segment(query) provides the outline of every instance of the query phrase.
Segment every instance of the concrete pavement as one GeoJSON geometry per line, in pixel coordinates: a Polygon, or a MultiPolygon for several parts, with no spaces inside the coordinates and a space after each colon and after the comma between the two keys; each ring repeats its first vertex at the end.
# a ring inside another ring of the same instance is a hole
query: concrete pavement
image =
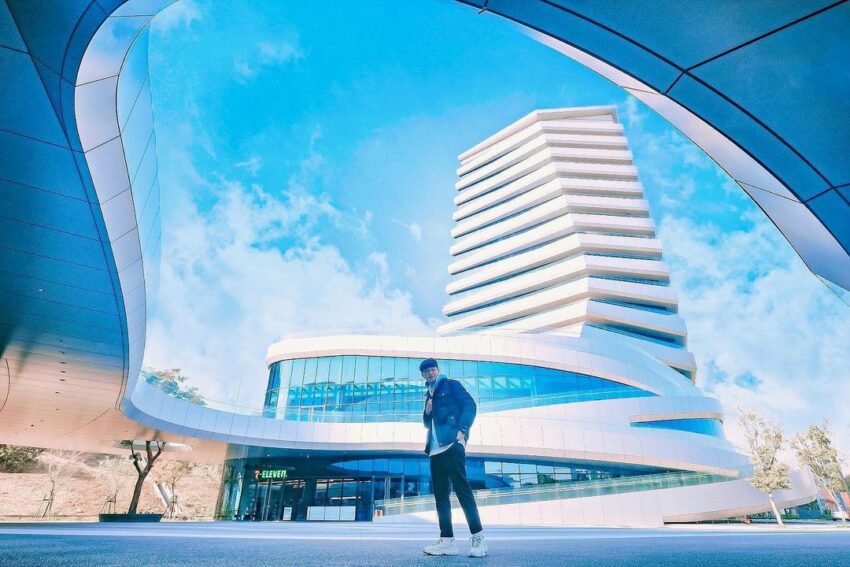
{"type": "MultiPolygon", "coordinates": [[[[132,566],[177,565],[184,567],[205,565],[329,567],[402,565],[406,567],[478,565],[505,566],[629,566],[660,565],[670,567],[679,565],[715,567],[721,565],[760,566],[772,564],[821,567],[850,565],[850,529],[808,523],[780,530],[768,525],[744,527],[731,525],[670,527],[658,529],[492,527],[485,530],[491,557],[479,560],[466,557],[432,558],[422,555],[421,548],[435,538],[435,528],[427,524],[389,525],[334,523],[217,523],[173,523],[130,525],[74,523],[0,524],[0,566],[132,566]]],[[[462,553],[468,551],[467,532],[456,532],[462,553]]]]}

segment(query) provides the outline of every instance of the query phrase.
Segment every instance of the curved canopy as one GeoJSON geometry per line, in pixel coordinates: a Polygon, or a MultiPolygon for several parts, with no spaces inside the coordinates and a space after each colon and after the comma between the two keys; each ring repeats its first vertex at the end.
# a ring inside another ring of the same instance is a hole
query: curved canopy
{"type": "Polygon", "coordinates": [[[660,113],[718,162],[770,217],[814,273],[850,290],[850,99],[850,3],[843,1],[790,2],[779,0],[744,3],[734,0],[683,2],[672,0],[586,2],[581,0],[460,0],[482,10],[507,17],[536,31],[540,39],[613,81],[660,113]]]}

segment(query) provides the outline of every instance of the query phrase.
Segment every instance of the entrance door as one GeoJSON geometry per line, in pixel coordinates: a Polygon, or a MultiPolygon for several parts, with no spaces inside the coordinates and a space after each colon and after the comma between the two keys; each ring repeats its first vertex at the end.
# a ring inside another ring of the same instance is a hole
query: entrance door
{"type": "Polygon", "coordinates": [[[386,499],[397,499],[402,497],[404,493],[404,488],[403,477],[389,477],[386,486],[387,486],[387,490],[386,499]]]}
{"type": "Polygon", "coordinates": [[[283,483],[279,481],[272,481],[269,490],[264,518],[262,519],[269,521],[277,521],[281,519],[282,510],[281,509],[281,499],[283,491],[283,483]]]}
{"type": "Polygon", "coordinates": [[[306,514],[305,511],[302,515],[300,508],[304,495],[305,482],[301,480],[287,480],[282,483],[282,502],[281,519],[286,521],[291,520],[304,519],[300,517],[306,514]]]}
{"type": "Polygon", "coordinates": [[[267,508],[267,500],[269,492],[269,481],[262,481],[258,483],[256,497],[254,514],[253,519],[255,521],[261,521],[265,519],[265,512],[267,508]]]}

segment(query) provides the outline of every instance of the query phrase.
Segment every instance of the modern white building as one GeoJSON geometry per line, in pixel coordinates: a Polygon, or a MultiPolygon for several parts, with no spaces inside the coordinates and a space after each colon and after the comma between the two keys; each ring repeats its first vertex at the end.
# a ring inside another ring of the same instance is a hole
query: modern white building
{"type": "MultiPolygon", "coordinates": [[[[175,0],[72,0],[35,3],[30,0],[0,1],[0,76],[5,80],[0,108],[0,443],[114,452],[120,439],[180,441],[193,447],[192,457],[218,461],[230,445],[230,452],[258,459],[325,456],[349,464],[302,477],[302,507],[316,497],[350,501],[352,485],[368,479],[373,508],[381,495],[387,512],[401,512],[397,500],[402,479],[412,478],[421,432],[417,423],[395,418],[379,423],[372,410],[388,410],[375,398],[365,402],[364,421],[329,422],[316,419],[316,406],[303,396],[293,406],[307,409],[314,419],[287,419],[276,407],[256,409],[208,403],[205,407],[167,394],[142,379],[148,311],[153,306],[161,241],[158,162],[147,47],[151,20],[175,0]],[[363,457],[355,475],[350,468],[353,456],[363,457]]],[[[834,70],[847,67],[850,37],[846,32],[850,3],[824,6],[771,2],[771,10],[734,10],[735,26],[729,27],[729,9],[713,3],[621,4],[615,11],[587,2],[567,9],[554,1],[490,2],[488,0],[458,0],[470,7],[470,18],[482,10],[509,19],[566,56],[600,74],[665,117],[722,167],[778,228],[802,259],[831,288],[845,297],[850,288],[850,147],[845,121],[848,84],[834,70]]],[[[542,499],[527,494],[498,520],[615,524],[617,507],[639,495],[646,522],[767,510],[767,501],[741,480],[665,490],[600,495],[613,489],[585,484],[607,461],[647,459],[649,466],[691,471],[706,443],[729,447],[723,439],[680,430],[638,431],[642,416],[626,404],[702,400],[696,389],[677,397],[667,390],[654,396],[500,407],[481,399],[482,424],[498,422],[503,454],[492,449],[495,424],[476,433],[481,449],[470,448],[470,463],[483,468],[484,489],[517,489],[539,474],[598,496],[542,499]],[[515,428],[502,427],[508,411],[523,411],[522,435],[533,436],[539,422],[541,460],[532,473],[529,453],[513,455],[515,428]],[[647,458],[654,445],[682,441],[672,460],[647,458]],[[564,447],[542,425],[551,413],[556,418],[564,447]],[[639,436],[639,447],[626,445],[624,435],[639,436]]],[[[572,301],[577,291],[543,286],[553,307],[527,313],[526,330],[575,336],[556,347],[563,354],[561,365],[549,369],[618,382],[616,374],[587,350],[610,348],[605,356],[616,362],[626,352],[647,354],[664,364],[652,364],[672,384],[688,384],[670,368],[694,376],[683,334],[676,334],[671,317],[604,301],[615,261],[610,236],[652,236],[641,216],[618,219],[610,235],[599,224],[603,215],[579,210],[580,197],[632,198],[635,192],[594,194],[593,177],[604,179],[604,187],[627,187],[629,176],[598,175],[610,167],[629,170],[615,152],[605,167],[590,160],[564,177],[584,179],[586,194],[568,187],[554,209],[568,202],[577,231],[557,245],[585,248],[581,269],[592,275],[575,285],[587,285],[586,303],[572,301]],[[648,339],[682,337],[674,347],[648,339]]],[[[288,400],[290,386],[302,389],[314,360],[321,379],[319,360],[329,348],[348,348],[341,365],[329,361],[324,395],[349,382],[353,355],[355,385],[365,367],[367,393],[373,362],[356,358],[442,356],[451,373],[461,365],[460,378],[482,374],[478,394],[513,385],[516,369],[487,363],[528,365],[520,374],[540,375],[549,363],[528,355],[555,339],[517,334],[467,348],[467,337],[448,337],[412,344],[400,338],[315,340],[270,350],[271,373],[305,360],[302,375],[283,373],[268,395],[288,400]]],[[[501,220],[502,187],[474,190],[486,186],[487,143],[463,156],[464,203],[459,203],[458,220],[478,218],[478,238],[489,239],[485,224],[501,220]],[[472,201],[498,200],[471,214],[472,201]]],[[[252,498],[232,476],[224,485],[228,503],[237,496],[264,508],[284,502],[279,482],[296,469],[248,469],[268,483],[255,486],[252,498]]],[[[447,325],[459,323],[469,333],[479,326],[502,336],[510,323],[496,308],[478,304],[464,314],[459,307],[447,325]]],[[[557,157],[549,170],[581,161],[557,148],[584,148],[545,141],[557,157]]],[[[616,288],[618,303],[657,304],[664,285],[643,301],[623,300],[642,287],[616,288]]],[[[816,493],[797,482],[790,493],[780,495],[781,506],[816,493]]],[[[503,509],[478,492],[488,522],[503,509]]],[[[516,127],[552,128],[544,112],[516,127]]],[[[461,279],[472,275],[461,251],[452,266],[461,279]]],[[[626,151],[625,143],[610,147],[584,139],[585,149],[626,151]]],[[[491,166],[506,177],[518,172],[517,163],[491,166]]],[[[516,317],[526,316],[519,294],[510,295],[516,317]]],[[[505,218],[504,233],[529,237],[505,218]]],[[[650,420],[676,420],[679,413],[653,413],[650,420]]],[[[663,279],[658,273],[640,273],[639,283],[663,279]]],[[[568,120],[601,122],[574,112],[568,120]]],[[[602,117],[617,138],[616,120],[602,117]]],[[[653,392],[647,383],[619,382],[653,392]]],[[[646,259],[658,258],[658,249],[646,248],[646,259]]],[[[540,190],[523,198],[547,200],[540,190]]],[[[719,452],[714,465],[727,470],[719,452]]],[[[497,251],[496,240],[481,244],[497,251]]]]}
{"type": "MultiPolygon", "coordinates": [[[[270,347],[267,358],[270,371],[264,415],[295,431],[296,449],[231,444],[219,508],[219,517],[258,520],[296,520],[335,519],[395,521],[435,518],[421,416],[425,388],[417,367],[423,358],[436,356],[444,373],[462,382],[479,404],[467,451],[469,474],[485,524],[659,525],[667,522],[715,519],[768,510],[767,498],[748,484],[749,461],[724,438],[722,406],[695,387],[695,360],[686,348],[686,334],[661,250],[623,130],[612,106],[535,111],[461,155],[448,303],[443,311],[450,318],[435,337],[341,336],[285,340],[270,347]]],[[[782,507],[811,502],[816,490],[807,474],[794,473],[792,488],[777,496],[782,507]]]]}
{"type": "MultiPolygon", "coordinates": [[[[181,400],[165,399],[140,377],[148,315],[154,306],[162,218],[168,217],[159,200],[158,156],[148,60],[149,25],[175,0],[64,0],[60,2],[0,1],[0,73],[4,85],[0,115],[0,188],[2,199],[0,262],[5,274],[0,280],[0,443],[110,451],[119,439],[158,439],[192,444],[196,456],[219,459],[225,443],[242,440],[283,446],[290,442],[288,429],[268,437],[261,433],[278,425],[224,410],[185,406],[181,400]]],[[[569,9],[552,1],[494,2],[487,0],[458,0],[472,22],[482,10],[516,23],[538,40],[596,72],[649,106],[715,160],[778,228],[813,273],[846,300],[850,284],[850,147],[844,111],[850,86],[836,70],[849,67],[850,37],[846,32],[850,4],[768,2],[765,10],[730,9],[723,4],[686,2],[671,4],[622,3],[613,11],[598,3],[573,3],[569,9]]],[[[583,326],[582,337],[595,328],[583,326]]]]}
{"type": "Polygon", "coordinates": [[[693,380],[696,369],[693,356],[686,350],[686,326],[677,312],[677,297],[670,286],[669,267],[662,260],[662,252],[624,132],[612,106],[535,111],[462,154],[458,173],[453,254],[449,270],[454,279],[447,289],[450,299],[444,310],[450,321],[439,329],[444,333],[473,329],[513,333],[551,333],[570,336],[592,336],[600,330],[617,333],[693,380]]]}

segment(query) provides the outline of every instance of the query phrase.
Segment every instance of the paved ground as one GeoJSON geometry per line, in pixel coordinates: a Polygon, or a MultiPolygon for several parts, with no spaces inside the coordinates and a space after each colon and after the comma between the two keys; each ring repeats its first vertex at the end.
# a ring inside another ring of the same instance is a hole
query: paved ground
{"type": "MultiPolygon", "coordinates": [[[[661,566],[756,566],[775,565],[832,567],[850,565],[850,529],[822,529],[811,526],[792,527],[779,531],[766,526],[747,528],[677,528],[649,529],[539,528],[487,528],[491,556],[477,561],[463,555],[452,558],[432,558],[421,555],[421,547],[433,539],[433,526],[420,524],[400,525],[346,524],[228,523],[169,523],[145,525],[75,524],[0,524],[0,566],[177,566],[186,567],[216,565],[261,567],[266,566],[330,567],[335,566],[501,566],[661,566]]],[[[464,553],[469,547],[464,538],[459,546],[464,553]]]]}

